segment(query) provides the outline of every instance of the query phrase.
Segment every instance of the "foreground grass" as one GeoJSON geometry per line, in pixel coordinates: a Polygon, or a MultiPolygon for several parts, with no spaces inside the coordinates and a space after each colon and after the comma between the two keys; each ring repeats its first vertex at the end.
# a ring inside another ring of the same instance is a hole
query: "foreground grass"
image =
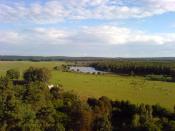
{"type": "MultiPolygon", "coordinates": [[[[77,93],[83,98],[85,98],[90,97],[88,96],[95,97],[106,96],[114,100],[116,99],[121,100],[128,100],[135,104],[139,103],[152,104],[159,104],[169,109],[173,109],[173,107],[175,104],[175,83],[166,82],[154,81],[150,81],[146,80],[142,77],[123,76],[115,75],[107,74],[109,75],[94,75],[88,74],[72,73],[56,71],[52,71],[52,76],[51,83],[58,84],[58,83],[63,85],[64,90],[68,90],[66,91],[72,90],[77,93]]],[[[52,69],[54,66],[63,64],[65,62],[0,62],[0,74],[4,74],[7,69],[14,68],[18,69],[22,72],[27,68],[30,66],[41,67],[46,67],[50,69],[52,69]]]]}

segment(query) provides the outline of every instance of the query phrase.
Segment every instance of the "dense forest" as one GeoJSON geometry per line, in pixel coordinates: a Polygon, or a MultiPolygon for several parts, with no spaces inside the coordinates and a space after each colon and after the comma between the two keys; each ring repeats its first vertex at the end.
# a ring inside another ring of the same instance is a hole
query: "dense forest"
{"type": "Polygon", "coordinates": [[[168,62],[164,62],[146,61],[104,61],[102,62],[98,62],[92,63],[89,65],[99,70],[110,72],[121,74],[139,75],[147,75],[151,74],[160,75],[164,75],[174,77],[175,75],[175,68],[174,63],[168,62]]]}
{"type": "Polygon", "coordinates": [[[175,131],[175,112],[168,110],[158,105],[148,105],[142,104],[138,105],[132,104],[127,101],[113,101],[104,96],[98,99],[94,98],[89,98],[86,100],[81,100],[76,94],[72,92],[68,92],[64,91],[62,87],[57,86],[51,87],[53,88],[48,88],[48,84],[51,74],[49,70],[45,68],[35,68],[31,67],[24,72],[22,80],[17,80],[20,78],[20,74],[17,70],[11,69],[7,71],[6,76],[0,78],[0,131],[175,131]]]}

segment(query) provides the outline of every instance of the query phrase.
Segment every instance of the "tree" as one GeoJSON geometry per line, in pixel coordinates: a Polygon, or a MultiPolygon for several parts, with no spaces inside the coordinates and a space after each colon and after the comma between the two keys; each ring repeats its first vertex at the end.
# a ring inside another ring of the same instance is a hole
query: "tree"
{"type": "Polygon", "coordinates": [[[108,118],[109,117],[103,116],[99,116],[101,117],[97,117],[94,122],[93,125],[93,131],[112,131],[112,128],[111,123],[108,118]]]}
{"type": "Polygon", "coordinates": [[[13,69],[9,69],[6,73],[6,77],[8,77],[10,79],[19,79],[20,76],[20,72],[17,70],[13,69]]]}
{"type": "Polygon", "coordinates": [[[99,102],[100,106],[102,112],[108,114],[106,115],[110,117],[110,115],[111,117],[112,107],[110,99],[104,96],[103,96],[100,98],[99,99],[100,104],[99,102]]]}
{"type": "Polygon", "coordinates": [[[10,79],[6,77],[0,77],[0,93],[2,93],[1,95],[3,95],[3,92],[5,90],[13,87],[12,81],[8,80],[10,79]]]}
{"type": "Polygon", "coordinates": [[[54,108],[47,106],[46,107],[42,107],[36,114],[36,117],[39,122],[41,126],[41,129],[44,130],[48,130],[52,128],[53,126],[54,128],[55,119],[54,121],[54,116],[55,112],[54,108]]]}
{"type": "Polygon", "coordinates": [[[133,117],[132,122],[132,127],[136,128],[140,126],[140,116],[137,114],[136,113],[133,117]]]}
{"type": "Polygon", "coordinates": [[[169,125],[169,131],[175,131],[175,121],[170,121],[168,127],[169,125]]]}
{"type": "Polygon", "coordinates": [[[17,128],[22,118],[20,112],[19,114],[20,105],[19,101],[15,98],[14,92],[15,91],[7,89],[9,90],[4,91],[1,101],[0,105],[1,104],[2,105],[1,108],[1,124],[2,124],[0,128],[0,130],[12,130],[17,128]]]}
{"type": "Polygon", "coordinates": [[[56,100],[61,98],[61,89],[57,87],[54,87],[50,89],[50,92],[52,100],[56,100]]]}
{"type": "Polygon", "coordinates": [[[145,123],[141,129],[143,131],[161,131],[161,127],[157,124],[152,121],[148,121],[150,122],[145,123]]]}
{"type": "Polygon", "coordinates": [[[45,82],[49,82],[50,78],[51,78],[51,74],[50,70],[49,70],[46,68],[39,68],[37,72],[38,72],[38,81],[45,82]]]}
{"type": "Polygon", "coordinates": [[[38,81],[46,83],[50,80],[51,74],[50,70],[49,70],[46,68],[37,68],[31,67],[24,72],[24,77],[23,75],[24,79],[25,80],[29,82],[34,82],[38,81]]]}

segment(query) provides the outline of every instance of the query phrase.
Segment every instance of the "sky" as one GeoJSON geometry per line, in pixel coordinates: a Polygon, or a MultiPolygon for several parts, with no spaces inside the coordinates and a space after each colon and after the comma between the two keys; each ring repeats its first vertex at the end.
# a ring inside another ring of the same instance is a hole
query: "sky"
{"type": "Polygon", "coordinates": [[[88,56],[101,57],[175,57],[175,0],[0,0],[0,55],[26,55],[49,56],[72,56],[74,57],[79,56],[84,57],[88,56]]]}

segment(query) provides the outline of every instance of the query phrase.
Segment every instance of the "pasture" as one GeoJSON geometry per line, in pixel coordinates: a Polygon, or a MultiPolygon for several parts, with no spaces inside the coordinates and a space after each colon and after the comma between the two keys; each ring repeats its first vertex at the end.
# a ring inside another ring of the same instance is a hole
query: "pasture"
{"type": "Polygon", "coordinates": [[[0,64],[0,75],[4,75],[6,71],[7,70],[13,68],[18,69],[22,72],[26,69],[31,66],[38,67],[46,67],[52,70],[52,76],[51,81],[50,83],[63,85],[64,90],[69,91],[73,90],[75,92],[83,99],[85,99],[88,97],[97,97],[106,96],[114,100],[116,99],[121,100],[128,100],[133,103],[138,104],[136,103],[155,104],[159,104],[162,106],[172,110],[174,105],[175,105],[175,83],[167,82],[155,81],[151,81],[145,80],[145,78],[144,77],[132,76],[124,76],[108,74],[102,75],[97,75],[87,74],[77,73],[67,72],[55,71],[54,72],[53,67],[58,65],[65,64],[65,62],[36,62],[22,61],[16,62],[18,61],[11,62],[1,61],[0,64]]]}

